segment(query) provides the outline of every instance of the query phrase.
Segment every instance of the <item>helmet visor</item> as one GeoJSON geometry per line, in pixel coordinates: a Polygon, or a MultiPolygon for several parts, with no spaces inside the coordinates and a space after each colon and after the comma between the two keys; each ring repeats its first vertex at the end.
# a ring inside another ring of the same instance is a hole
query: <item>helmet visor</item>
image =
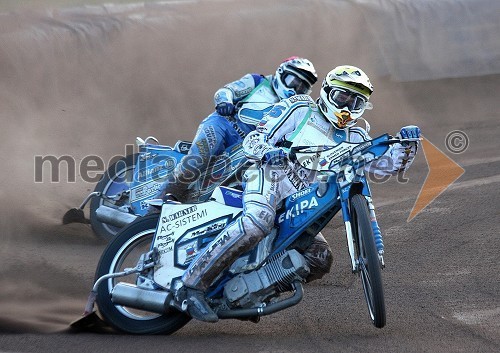
{"type": "Polygon", "coordinates": [[[329,102],[339,109],[343,109],[347,107],[348,110],[352,112],[357,112],[361,111],[366,107],[367,99],[359,93],[354,92],[347,89],[336,87],[329,87],[325,89],[328,93],[328,98],[329,102]]]}
{"type": "Polygon", "coordinates": [[[301,79],[296,75],[294,73],[286,72],[285,72],[283,76],[283,84],[288,88],[293,89],[296,93],[297,94],[308,94],[311,90],[311,85],[310,85],[305,81],[301,79]]]}

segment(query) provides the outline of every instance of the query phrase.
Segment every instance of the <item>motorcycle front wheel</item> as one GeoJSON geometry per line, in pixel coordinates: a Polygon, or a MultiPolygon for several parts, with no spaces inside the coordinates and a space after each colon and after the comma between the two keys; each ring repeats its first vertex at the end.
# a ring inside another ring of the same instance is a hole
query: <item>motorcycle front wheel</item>
{"type": "Polygon", "coordinates": [[[378,328],[384,327],[386,323],[386,316],[385,305],[380,264],[370,220],[368,205],[364,196],[358,194],[351,197],[351,213],[353,233],[353,237],[355,241],[355,255],[359,265],[359,271],[369,312],[373,325],[378,328]]]}
{"type": "MultiPolygon", "coordinates": [[[[184,313],[174,310],[166,314],[158,314],[127,307],[116,305],[111,301],[111,291],[118,282],[126,282],[137,285],[138,274],[134,274],[129,276],[106,280],[98,286],[96,302],[100,314],[106,322],[118,330],[134,334],[169,334],[178,330],[190,321],[191,317],[184,313]]],[[[158,221],[159,214],[142,217],[129,225],[116,235],[104,251],[97,268],[95,278],[96,280],[106,274],[120,272],[127,268],[135,268],[140,255],[149,251],[158,221]]]]}
{"type": "MultiPolygon", "coordinates": [[[[129,190],[133,179],[134,165],[137,159],[137,154],[133,154],[120,159],[109,167],[95,187],[94,192],[99,192],[105,196],[111,196],[129,190]]],[[[108,200],[103,197],[94,197],[90,203],[90,220],[93,231],[100,237],[109,242],[121,229],[115,226],[104,223],[98,220],[96,214],[96,210],[102,205],[118,209],[127,208],[130,204],[128,196],[122,200],[114,201],[108,200]]]]}

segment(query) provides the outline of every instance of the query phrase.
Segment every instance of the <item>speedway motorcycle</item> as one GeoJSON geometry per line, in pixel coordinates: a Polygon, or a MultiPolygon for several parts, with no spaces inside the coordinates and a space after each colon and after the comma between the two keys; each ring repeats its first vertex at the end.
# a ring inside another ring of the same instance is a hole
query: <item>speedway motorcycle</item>
{"type": "MultiPolygon", "coordinates": [[[[342,214],[352,272],[360,277],[371,322],[379,329],[386,324],[386,317],[381,272],[383,265],[375,244],[376,240],[370,222],[370,210],[371,194],[364,168],[366,164],[382,157],[391,144],[415,140],[394,138],[386,134],[372,140],[359,143],[344,142],[336,146],[293,147],[290,155],[304,166],[319,171],[318,182],[289,196],[277,211],[274,228],[253,250],[241,256],[213,282],[206,295],[209,304],[221,319],[237,319],[258,321],[261,316],[272,314],[297,304],[303,297],[303,282],[310,271],[297,245],[319,233],[339,210],[342,214]]],[[[105,249],[96,270],[95,282],[85,310],[86,315],[97,315],[93,309],[96,301],[100,317],[108,324],[121,331],[136,334],[172,333],[180,329],[191,319],[185,311],[186,307],[174,306],[173,293],[182,285],[180,279],[193,259],[230,223],[242,213],[242,191],[218,185],[208,201],[195,204],[184,204],[172,201],[153,200],[148,203],[161,208],[161,213],[139,219],[121,231],[105,249]]]]}
{"type": "MultiPolygon", "coordinates": [[[[192,142],[184,141],[179,141],[172,147],[159,144],[157,138],[149,137],[144,140],[138,137],[135,141],[139,151],[120,159],[109,167],[95,187],[94,191],[87,196],[79,207],[71,209],[63,216],[63,224],[76,222],[85,223],[90,223],[95,233],[100,237],[109,241],[116,235],[118,231],[138,218],[147,214],[149,206],[147,201],[160,196],[162,186],[172,173],[175,167],[189,150],[192,142]],[[85,220],[83,208],[90,202],[89,220],[85,220]]],[[[237,173],[240,169],[240,164],[246,162],[240,144],[229,148],[210,165],[206,174],[195,181],[190,186],[189,202],[199,202],[207,200],[217,185],[224,183],[229,186],[236,186],[240,183],[237,173]]]]}
{"type": "MultiPolygon", "coordinates": [[[[111,165],[103,175],[93,191],[83,201],[79,207],[68,210],[63,217],[63,224],[76,222],[83,223],[90,223],[94,232],[100,237],[109,241],[116,235],[118,231],[138,218],[147,214],[149,206],[147,202],[159,196],[163,184],[169,177],[177,164],[188,152],[192,142],[178,140],[173,147],[160,144],[155,137],[150,136],[145,139],[137,137],[135,142],[139,152],[130,154],[120,159],[111,165]],[[84,208],[89,204],[89,220],[84,217],[84,208]]],[[[237,187],[241,184],[241,174],[246,161],[240,144],[230,147],[220,156],[215,158],[204,174],[190,185],[189,202],[200,202],[208,200],[217,185],[237,187]]],[[[237,105],[237,114],[239,119],[249,124],[257,124],[272,105],[266,102],[245,101],[237,105]]]]}

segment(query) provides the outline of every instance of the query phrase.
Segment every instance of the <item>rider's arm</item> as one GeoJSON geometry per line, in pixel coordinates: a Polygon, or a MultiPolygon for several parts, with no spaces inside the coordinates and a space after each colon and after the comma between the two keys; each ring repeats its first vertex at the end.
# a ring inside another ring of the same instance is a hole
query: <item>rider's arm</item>
{"type": "Polygon", "coordinates": [[[274,105],[272,109],[267,113],[257,127],[256,131],[249,133],[243,143],[243,148],[247,158],[260,160],[264,154],[272,150],[279,148],[280,143],[288,136],[294,133],[295,129],[300,128],[300,123],[307,115],[310,109],[307,98],[302,101],[292,98],[284,100],[274,105]]]}
{"type": "MultiPolygon", "coordinates": [[[[418,146],[418,142],[408,142],[403,145],[399,143],[392,144],[386,152],[380,159],[368,164],[365,168],[365,170],[378,176],[387,176],[405,172],[412,163],[417,152],[418,146]]],[[[354,127],[350,129],[350,142],[359,142],[366,141],[371,139],[367,132],[362,127],[354,127]]]]}
{"type": "Polygon", "coordinates": [[[417,142],[410,142],[406,147],[399,143],[391,145],[383,157],[367,165],[365,169],[369,172],[379,176],[395,175],[399,173],[404,173],[409,168],[413,161],[417,150],[417,142]]]}
{"type": "Polygon", "coordinates": [[[256,74],[247,74],[236,81],[227,84],[223,87],[216,91],[214,97],[214,101],[215,107],[222,103],[229,103],[234,104],[246,97],[254,89],[258,86],[263,79],[266,79],[262,75],[256,74]]]}

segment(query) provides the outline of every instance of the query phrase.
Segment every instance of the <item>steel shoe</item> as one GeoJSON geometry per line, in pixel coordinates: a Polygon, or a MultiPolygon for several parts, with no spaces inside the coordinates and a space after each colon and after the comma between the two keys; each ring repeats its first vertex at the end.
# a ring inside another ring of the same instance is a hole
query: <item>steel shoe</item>
{"type": "Polygon", "coordinates": [[[208,304],[205,299],[204,293],[200,290],[193,289],[191,288],[187,288],[186,292],[187,310],[190,316],[195,319],[202,321],[209,322],[217,322],[219,319],[217,315],[208,304]]]}

